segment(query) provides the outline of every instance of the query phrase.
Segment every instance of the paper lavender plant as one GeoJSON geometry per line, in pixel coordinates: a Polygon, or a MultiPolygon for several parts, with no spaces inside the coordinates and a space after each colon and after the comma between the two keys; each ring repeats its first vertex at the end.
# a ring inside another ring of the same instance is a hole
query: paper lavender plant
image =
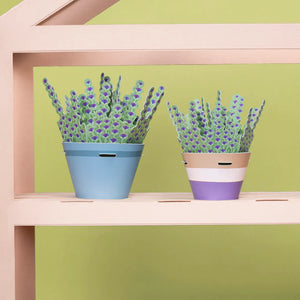
{"type": "Polygon", "coordinates": [[[142,143],[149,129],[149,124],[164,94],[164,88],[161,86],[154,94],[154,87],[150,88],[144,106],[139,115],[137,114],[136,110],[143,91],[144,81],[138,80],[133,88],[132,93],[124,96],[122,102],[120,91],[121,76],[120,75],[115,91],[113,88],[110,77],[106,76],[102,72],[100,81],[99,96],[98,101],[90,78],[85,80],[85,93],[78,94],[72,89],[69,96],[65,96],[65,107],[61,104],[53,87],[49,82],[47,78],[43,78],[43,83],[55,109],[59,117],[58,126],[64,142],[80,142],[103,143],[142,143]]]}
{"type": "Polygon", "coordinates": [[[190,102],[189,113],[185,115],[179,111],[177,105],[170,106],[169,101],[167,104],[170,116],[176,129],[178,135],[178,139],[184,152],[195,153],[225,153],[248,152],[253,140],[253,132],[258,122],[266,102],[264,100],[260,108],[250,108],[248,115],[246,124],[242,127],[241,122],[241,115],[244,105],[244,98],[237,94],[233,96],[229,109],[222,105],[220,92],[219,90],[215,108],[211,111],[209,103],[204,104],[203,97],[201,101],[197,99],[190,102]]]}

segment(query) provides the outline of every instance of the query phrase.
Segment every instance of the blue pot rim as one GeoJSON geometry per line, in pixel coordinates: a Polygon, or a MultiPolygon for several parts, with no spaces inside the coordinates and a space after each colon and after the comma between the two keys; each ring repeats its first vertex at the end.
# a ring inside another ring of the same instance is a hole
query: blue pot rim
{"type": "Polygon", "coordinates": [[[72,150],[85,150],[106,151],[142,151],[144,147],[144,144],[129,144],[123,143],[125,144],[117,143],[92,143],[72,142],[63,142],[62,144],[65,151],[72,150]]]}

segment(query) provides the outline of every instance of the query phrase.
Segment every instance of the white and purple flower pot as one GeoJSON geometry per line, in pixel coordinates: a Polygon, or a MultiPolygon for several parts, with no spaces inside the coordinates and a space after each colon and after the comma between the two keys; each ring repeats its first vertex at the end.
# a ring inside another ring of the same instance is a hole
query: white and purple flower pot
{"type": "Polygon", "coordinates": [[[250,155],[250,152],[246,152],[242,153],[182,153],[188,177],[195,200],[229,200],[238,199],[246,171],[250,155]]]}

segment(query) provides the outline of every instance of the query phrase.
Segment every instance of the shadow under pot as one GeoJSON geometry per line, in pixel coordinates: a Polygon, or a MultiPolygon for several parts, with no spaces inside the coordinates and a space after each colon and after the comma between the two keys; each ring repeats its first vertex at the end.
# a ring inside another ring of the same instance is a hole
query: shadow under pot
{"type": "Polygon", "coordinates": [[[250,152],[244,152],[240,153],[182,153],[188,177],[193,194],[195,200],[231,200],[238,199],[244,179],[250,156],[250,152]]]}
{"type": "Polygon", "coordinates": [[[143,149],[144,144],[120,144],[98,143],[86,143],[64,142],[63,146],[74,188],[76,197],[88,199],[120,199],[127,198],[131,188],[143,149]]]}

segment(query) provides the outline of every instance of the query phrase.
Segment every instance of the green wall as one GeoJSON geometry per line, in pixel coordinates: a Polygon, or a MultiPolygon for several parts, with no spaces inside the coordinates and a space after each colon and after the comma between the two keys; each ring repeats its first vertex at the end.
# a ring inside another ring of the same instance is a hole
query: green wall
{"type": "MultiPolygon", "coordinates": [[[[93,300],[202,299],[268,299],[300,299],[298,284],[300,277],[300,254],[299,226],[201,226],[143,227],[65,228],[37,227],[37,300],[93,300]]],[[[277,191],[300,190],[299,173],[300,162],[299,153],[300,139],[296,131],[300,124],[299,83],[300,65],[268,65],[177,66],[148,66],[35,68],[34,73],[35,113],[35,150],[36,192],[72,191],[72,186],[63,154],[58,130],[56,126],[56,115],[41,84],[42,77],[48,77],[61,97],[74,88],[79,91],[83,88],[83,80],[89,76],[97,85],[99,74],[103,71],[111,75],[115,82],[119,73],[123,75],[123,94],[130,90],[135,80],[142,78],[147,87],[165,85],[166,95],[151,125],[151,129],[146,139],[145,155],[141,161],[132,190],[136,192],[173,192],[190,190],[181,161],[179,145],[165,106],[166,101],[176,104],[186,111],[188,101],[202,96],[211,103],[215,102],[217,89],[221,89],[224,99],[227,103],[235,92],[244,95],[248,106],[260,104],[264,98],[268,102],[258,127],[252,148],[252,155],[243,191],[277,191]]],[[[299,22],[299,0],[288,0],[284,2],[221,0],[151,1],[123,0],[88,23],[93,24],[136,23],[248,23],[299,22]]],[[[0,14],[21,1],[1,0],[0,14]]]]}

